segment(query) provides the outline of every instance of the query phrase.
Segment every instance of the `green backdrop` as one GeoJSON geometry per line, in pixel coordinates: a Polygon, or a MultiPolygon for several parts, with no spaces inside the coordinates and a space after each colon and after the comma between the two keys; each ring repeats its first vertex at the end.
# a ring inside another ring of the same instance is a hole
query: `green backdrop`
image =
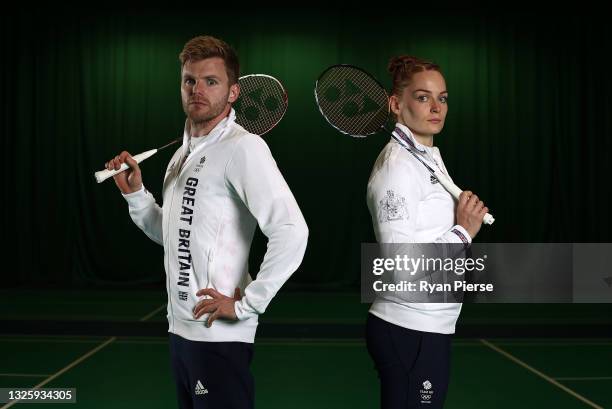
{"type": "MultiPolygon", "coordinates": [[[[123,149],[133,154],[157,147],[181,135],[184,119],[180,103],[178,54],[187,40],[202,33],[221,37],[238,49],[243,73],[268,73],[282,80],[289,93],[289,108],[283,122],[265,137],[309,224],[310,238],[305,260],[288,285],[292,288],[320,290],[358,287],[360,243],[375,241],[365,201],[366,183],[374,160],[388,139],[385,134],[357,140],[339,134],[322,120],[313,97],[314,82],[321,71],[331,64],[349,63],[364,67],[389,87],[386,65],[390,56],[406,53],[437,61],[443,69],[450,94],[448,119],[444,130],[435,140],[456,183],[482,196],[497,220],[492,227],[483,227],[477,240],[495,242],[610,242],[610,116],[612,85],[609,73],[610,25],[593,16],[418,12],[396,6],[383,15],[374,12],[326,13],[304,9],[283,10],[193,9],[182,11],[101,11],[25,10],[1,16],[0,40],[3,52],[0,81],[2,89],[2,217],[4,286],[21,284],[71,286],[144,284],[163,282],[163,249],[149,240],[130,220],[126,203],[111,180],[97,185],[92,174],[123,149]]],[[[163,172],[172,152],[165,150],[142,165],[145,184],[159,201],[163,172]]],[[[266,247],[261,234],[254,243],[251,266],[254,273],[266,247]]]]}

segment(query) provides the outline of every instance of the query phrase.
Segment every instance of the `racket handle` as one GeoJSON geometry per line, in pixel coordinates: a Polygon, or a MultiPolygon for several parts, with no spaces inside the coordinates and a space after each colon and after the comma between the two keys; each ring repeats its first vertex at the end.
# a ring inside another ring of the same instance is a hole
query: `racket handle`
{"type": "MultiPolygon", "coordinates": [[[[126,163],[122,163],[122,164],[118,170],[111,170],[105,169],[100,171],[96,171],[94,175],[97,183],[100,183],[109,178],[128,169],[130,167],[126,163]]],[[[132,158],[138,163],[139,163],[154,155],[158,151],[157,149],[153,149],[136,155],[132,158]]]]}
{"type": "MultiPolygon", "coordinates": [[[[454,198],[458,200],[459,196],[463,191],[458,187],[443,174],[440,174],[440,172],[435,172],[435,176],[442,185],[454,198]]],[[[494,217],[490,214],[486,213],[483,219],[484,224],[492,225],[495,221],[494,217]]]]}

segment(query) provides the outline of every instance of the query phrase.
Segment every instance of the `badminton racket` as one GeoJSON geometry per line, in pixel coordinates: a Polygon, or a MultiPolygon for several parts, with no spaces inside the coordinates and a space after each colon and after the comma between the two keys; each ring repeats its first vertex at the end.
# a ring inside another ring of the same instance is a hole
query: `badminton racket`
{"type": "MultiPolygon", "coordinates": [[[[372,76],[362,69],[351,65],[335,65],[326,69],[319,77],[316,82],[314,91],[317,104],[322,115],[329,124],[342,133],[356,137],[366,137],[383,130],[390,134],[394,139],[417,159],[440,183],[457,201],[462,190],[458,187],[443,173],[434,169],[423,161],[414,150],[415,148],[410,139],[398,128],[393,129],[389,104],[389,97],[384,87],[372,76]]],[[[495,220],[491,214],[487,213],[482,221],[487,224],[492,224],[495,220]]]]}
{"type": "MultiPolygon", "coordinates": [[[[236,122],[249,132],[260,136],[265,134],[275,127],[283,117],[288,107],[288,98],[287,93],[281,82],[271,76],[263,74],[251,74],[239,78],[240,93],[239,97],[233,105],[236,115],[236,122]]],[[[135,162],[140,163],[165,148],[183,140],[182,136],[159,148],[149,150],[133,156],[135,162]]],[[[105,169],[94,173],[95,180],[99,183],[129,168],[128,164],[123,163],[118,170],[111,170],[105,169]]]]}

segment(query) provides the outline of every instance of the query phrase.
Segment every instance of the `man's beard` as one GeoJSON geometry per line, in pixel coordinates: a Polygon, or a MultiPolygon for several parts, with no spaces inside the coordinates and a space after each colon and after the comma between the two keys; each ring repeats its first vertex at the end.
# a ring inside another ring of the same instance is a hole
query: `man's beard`
{"type": "Polygon", "coordinates": [[[197,110],[193,111],[189,109],[191,100],[187,103],[183,102],[183,109],[187,117],[192,121],[194,125],[199,124],[204,124],[211,121],[222,113],[226,106],[229,94],[229,91],[224,98],[213,104],[210,103],[210,101],[205,101],[207,105],[197,110]]]}

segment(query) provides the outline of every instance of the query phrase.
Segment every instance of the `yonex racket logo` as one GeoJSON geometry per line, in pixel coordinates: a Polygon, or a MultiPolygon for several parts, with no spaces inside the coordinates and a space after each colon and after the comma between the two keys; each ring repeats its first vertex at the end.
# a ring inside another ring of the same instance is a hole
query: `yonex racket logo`
{"type": "Polygon", "coordinates": [[[346,134],[358,137],[363,137],[378,132],[389,119],[389,109],[387,92],[370,75],[356,67],[345,65],[336,65],[323,72],[317,81],[315,87],[315,95],[319,109],[326,120],[335,128],[346,134]]]}
{"type": "Polygon", "coordinates": [[[240,91],[240,96],[233,106],[236,113],[236,121],[249,132],[258,135],[263,135],[275,127],[285,114],[287,108],[288,102],[287,94],[282,85],[278,80],[273,77],[263,74],[245,75],[239,79],[240,91]]]}
{"type": "Polygon", "coordinates": [[[255,121],[259,119],[263,109],[264,110],[270,113],[276,112],[279,108],[281,104],[277,98],[270,94],[266,94],[264,88],[262,87],[247,93],[239,98],[234,105],[235,110],[242,113],[248,121],[255,121]]]}
{"type": "Polygon", "coordinates": [[[333,85],[329,86],[323,93],[323,97],[325,101],[331,104],[341,103],[340,109],[343,115],[350,118],[352,117],[359,116],[378,111],[380,108],[380,104],[378,104],[366,94],[362,89],[349,79],[345,79],[342,89],[333,85]]]}

